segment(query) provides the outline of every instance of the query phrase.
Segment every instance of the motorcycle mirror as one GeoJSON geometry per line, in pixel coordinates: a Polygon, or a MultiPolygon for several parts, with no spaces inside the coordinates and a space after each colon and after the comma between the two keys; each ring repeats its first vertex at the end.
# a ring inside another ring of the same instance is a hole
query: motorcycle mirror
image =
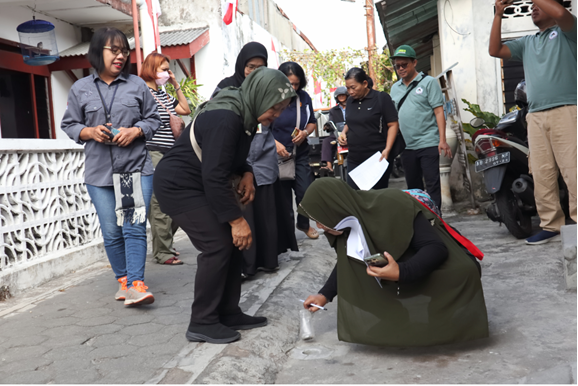
{"type": "Polygon", "coordinates": [[[475,117],[470,121],[470,125],[475,128],[477,128],[482,126],[485,124],[485,120],[481,118],[477,117],[475,117]]]}

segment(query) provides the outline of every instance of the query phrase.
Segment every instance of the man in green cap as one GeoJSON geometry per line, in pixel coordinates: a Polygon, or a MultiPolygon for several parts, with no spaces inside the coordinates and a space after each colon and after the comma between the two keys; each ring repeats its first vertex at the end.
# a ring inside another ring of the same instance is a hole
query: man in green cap
{"type": "Polygon", "coordinates": [[[417,60],[415,50],[410,45],[400,45],[392,56],[399,80],[392,86],[390,95],[396,105],[398,112],[400,129],[406,144],[406,149],[402,152],[401,157],[405,173],[405,178],[409,189],[419,189],[424,190],[424,179],[427,191],[439,208],[441,208],[441,194],[439,164],[439,157],[443,150],[447,157],[453,157],[445,136],[446,124],[443,108],[444,99],[441,89],[437,81],[432,77],[416,71],[417,60]]]}
{"type": "Polygon", "coordinates": [[[489,54],[500,59],[523,61],[529,111],[527,116],[530,153],[530,164],[534,182],[534,190],[537,209],[540,218],[542,231],[526,240],[526,244],[542,244],[557,239],[561,228],[565,223],[565,216],[560,204],[559,196],[558,177],[560,173],[569,189],[570,215],[573,221],[577,220],[576,190],[577,186],[577,132],[576,128],[577,112],[577,18],[564,8],[562,0],[533,0],[531,19],[539,29],[538,33],[503,43],[501,39],[501,21],[508,4],[506,0],[496,0],[495,5],[495,14],[489,42],[489,54]]]}

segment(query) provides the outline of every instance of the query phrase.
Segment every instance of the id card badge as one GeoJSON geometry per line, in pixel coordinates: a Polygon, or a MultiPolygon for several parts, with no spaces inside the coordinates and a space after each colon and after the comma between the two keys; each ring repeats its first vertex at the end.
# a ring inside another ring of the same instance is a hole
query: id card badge
{"type": "Polygon", "coordinates": [[[256,132],[257,134],[261,134],[263,132],[262,127],[262,125],[260,124],[258,124],[256,132]]]}

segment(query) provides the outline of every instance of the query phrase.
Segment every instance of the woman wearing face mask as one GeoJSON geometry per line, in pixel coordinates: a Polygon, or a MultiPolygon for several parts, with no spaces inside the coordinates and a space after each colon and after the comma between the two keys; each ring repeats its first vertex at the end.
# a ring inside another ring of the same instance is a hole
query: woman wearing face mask
{"type": "Polygon", "coordinates": [[[214,98],[198,107],[193,121],[159,163],[154,174],[154,190],[161,207],[187,234],[196,248],[201,252],[198,257],[191,317],[186,337],[191,341],[204,341],[212,343],[228,343],[238,339],[240,335],[236,330],[255,328],[268,324],[266,318],[244,315],[240,308],[242,251],[248,249],[252,243],[252,235],[241,206],[251,203],[254,197],[253,173],[246,160],[258,124],[268,125],[279,116],[295,95],[286,76],[276,70],[261,67],[249,75],[240,88],[221,90],[214,98]],[[234,192],[231,179],[239,177],[240,181],[234,192]]]}
{"type": "Polygon", "coordinates": [[[146,234],[146,217],[152,193],[153,166],[144,142],[151,139],[161,124],[155,101],[142,78],[129,74],[130,64],[130,49],[126,36],[117,28],[103,28],[96,31],[90,42],[88,58],[96,73],[76,81],[69,92],[68,105],[60,126],[75,142],[84,145],[85,161],[85,181],[88,193],[96,209],[108,258],[120,287],[115,296],[115,300],[124,300],[126,305],[148,304],[154,301],[152,293],[146,291],[148,287],[144,283],[144,275],[147,245],[146,234]]]}
{"type": "MultiPolygon", "coordinates": [[[[157,109],[162,121],[162,125],[151,140],[147,141],[147,148],[150,153],[153,165],[155,168],[163,156],[175,144],[175,138],[170,126],[170,114],[189,115],[191,112],[186,98],[183,93],[170,68],[170,57],[154,52],[147,56],[142,67],[141,76],[148,86],[150,92],[155,99],[157,105],[157,109]],[[166,93],[160,86],[164,86],[169,81],[176,89],[178,100],[166,93]]],[[[149,214],[149,221],[151,225],[153,256],[155,263],[167,265],[180,265],[184,264],[176,256],[177,252],[173,249],[173,237],[178,228],[171,218],[161,211],[154,193],[151,200],[151,206],[149,214]]]]}

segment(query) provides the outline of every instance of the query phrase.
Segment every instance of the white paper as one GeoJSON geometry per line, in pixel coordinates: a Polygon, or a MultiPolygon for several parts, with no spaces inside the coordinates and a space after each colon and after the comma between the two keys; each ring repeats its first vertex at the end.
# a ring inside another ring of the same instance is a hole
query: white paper
{"type": "Polygon", "coordinates": [[[381,152],[377,152],[353,170],[348,173],[348,177],[351,177],[360,190],[370,190],[381,178],[387,169],[389,164],[385,158],[380,163],[381,152]]]}
{"type": "MultiPolygon", "coordinates": [[[[366,257],[371,255],[361,226],[357,218],[353,216],[348,216],[338,223],[334,228],[336,230],[342,230],[350,227],[350,233],[347,240],[347,255],[363,262],[368,266],[364,259],[366,257]]],[[[380,287],[383,288],[379,279],[375,278],[380,287]]]]}

